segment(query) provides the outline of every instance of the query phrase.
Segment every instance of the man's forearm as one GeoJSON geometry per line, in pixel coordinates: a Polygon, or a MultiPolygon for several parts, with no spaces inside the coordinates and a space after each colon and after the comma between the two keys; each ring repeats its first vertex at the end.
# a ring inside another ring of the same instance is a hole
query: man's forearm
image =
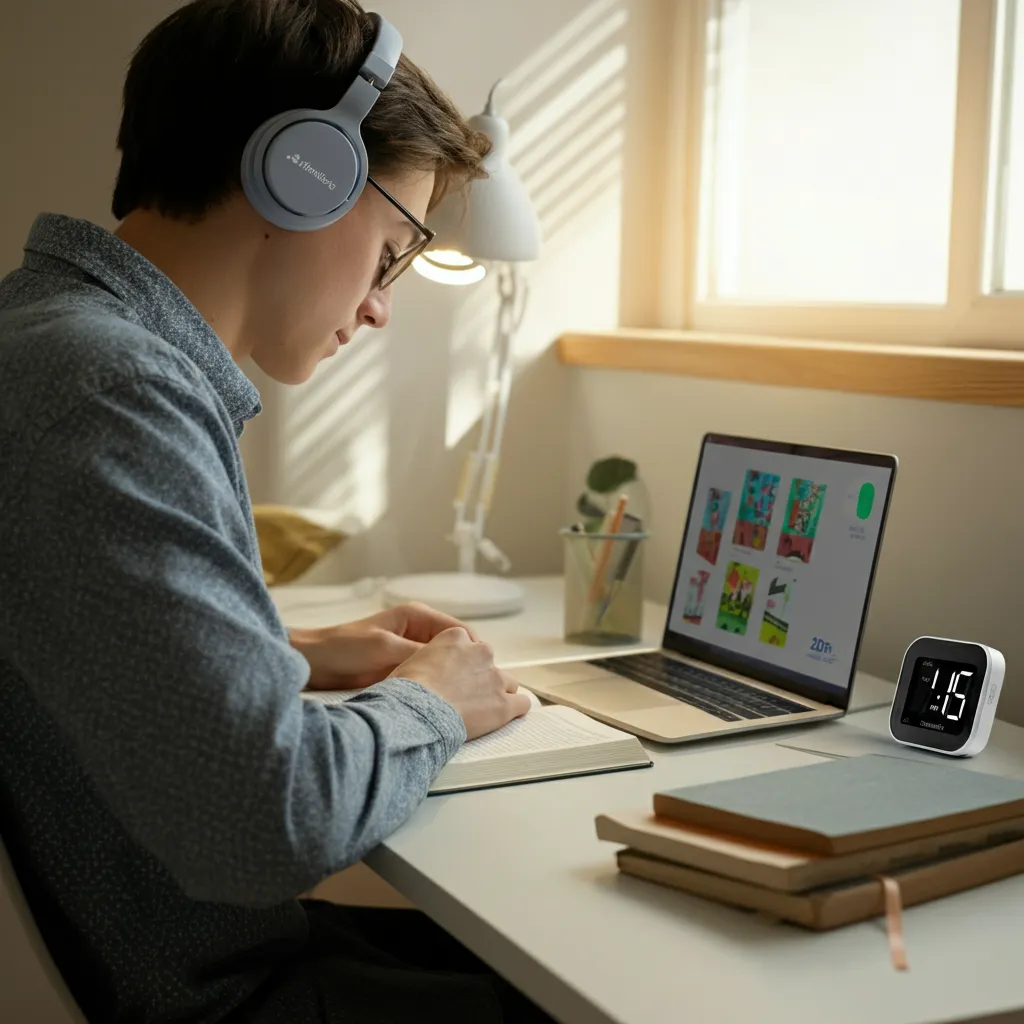
{"type": "MultiPolygon", "coordinates": [[[[313,638],[311,634],[315,631],[308,629],[291,627],[286,630],[290,646],[305,657],[308,664],[310,660],[305,652],[313,638]]],[[[303,689],[307,690],[310,689],[310,679],[308,679],[303,689]]]]}
{"type": "Polygon", "coordinates": [[[426,795],[432,780],[466,738],[461,718],[446,703],[413,682],[392,679],[373,687],[338,707],[302,700],[302,739],[271,759],[280,767],[268,781],[259,818],[245,829],[253,846],[239,847],[232,856],[204,859],[211,870],[194,876],[192,896],[231,902],[274,903],[310,889],[324,877],[358,861],[409,817],[426,795]]]}

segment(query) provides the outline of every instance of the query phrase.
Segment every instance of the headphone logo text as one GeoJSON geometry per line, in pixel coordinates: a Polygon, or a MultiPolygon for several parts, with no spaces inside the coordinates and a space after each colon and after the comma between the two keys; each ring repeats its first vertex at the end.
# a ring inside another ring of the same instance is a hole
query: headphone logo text
{"type": "Polygon", "coordinates": [[[319,181],[328,186],[329,190],[334,190],[336,186],[334,182],[329,180],[323,172],[317,170],[307,161],[302,160],[301,155],[297,153],[285,157],[290,161],[311,175],[319,181]]]}

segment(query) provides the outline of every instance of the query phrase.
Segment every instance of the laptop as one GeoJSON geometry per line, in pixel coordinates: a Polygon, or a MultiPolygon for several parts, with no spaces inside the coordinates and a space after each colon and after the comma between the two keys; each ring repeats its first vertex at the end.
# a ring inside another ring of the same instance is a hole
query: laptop
{"type": "Polygon", "coordinates": [[[599,720],[655,741],[674,743],[839,717],[847,711],[897,466],[896,457],[708,433],[703,439],[660,650],[638,650],[601,658],[539,664],[515,670],[516,680],[542,698],[578,709],[599,720]]]}

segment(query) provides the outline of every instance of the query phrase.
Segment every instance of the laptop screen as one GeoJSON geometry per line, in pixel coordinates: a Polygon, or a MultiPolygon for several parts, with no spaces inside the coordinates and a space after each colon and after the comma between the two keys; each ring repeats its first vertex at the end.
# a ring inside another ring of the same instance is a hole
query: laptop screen
{"type": "Polygon", "coordinates": [[[682,546],[664,642],[668,648],[835,706],[846,708],[897,463],[894,457],[713,435],[704,440],[682,546]]]}

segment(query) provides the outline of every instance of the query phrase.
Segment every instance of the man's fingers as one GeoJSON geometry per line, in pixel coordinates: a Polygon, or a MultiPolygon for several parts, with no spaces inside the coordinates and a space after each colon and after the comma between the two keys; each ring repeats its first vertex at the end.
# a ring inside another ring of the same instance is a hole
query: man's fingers
{"type": "Polygon", "coordinates": [[[502,672],[499,672],[503,682],[506,692],[511,694],[517,692],[519,685],[515,679],[506,673],[502,672]]]}
{"type": "Polygon", "coordinates": [[[482,641],[479,636],[473,628],[467,624],[459,622],[459,625],[466,631],[470,638],[474,643],[478,643],[482,641]]]}
{"type": "Polygon", "coordinates": [[[421,643],[389,633],[385,634],[388,658],[397,666],[401,664],[418,652],[423,647],[421,643]]]}
{"type": "Polygon", "coordinates": [[[455,644],[464,644],[474,642],[468,630],[459,624],[445,629],[438,633],[430,642],[432,643],[437,642],[455,644]]]}
{"type": "Polygon", "coordinates": [[[401,606],[400,611],[403,620],[401,632],[410,637],[426,642],[446,630],[452,628],[462,628],[473,642],[478,642],[479,638],[473,629],[458,619],[423,604],[415,603],[401,606]]]}
{"type": "Polygon", "coordinates": [[[522,717],[530,711],[531,706],[531,702],[527,693],[523,691],[508,694],[508,700],[510,709],[514,718],[522,717]]]}

